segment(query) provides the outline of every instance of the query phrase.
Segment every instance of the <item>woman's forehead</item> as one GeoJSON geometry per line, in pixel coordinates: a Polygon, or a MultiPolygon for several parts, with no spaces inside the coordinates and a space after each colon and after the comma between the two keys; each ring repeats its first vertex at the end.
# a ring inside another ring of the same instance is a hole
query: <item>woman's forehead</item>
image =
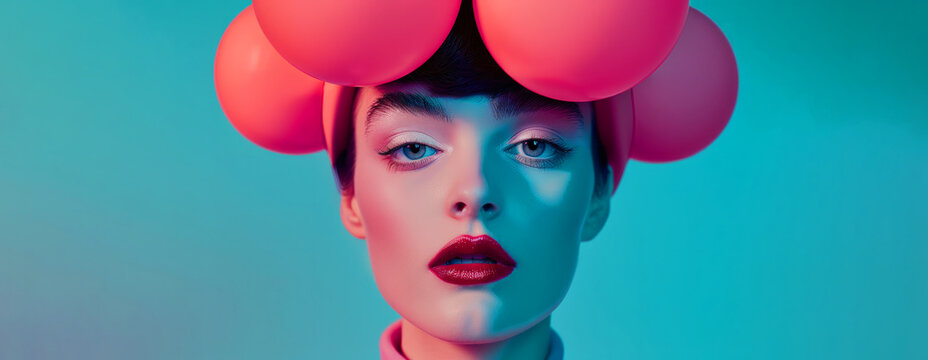
{"type": "Polygon", "coordinates": [[[590,102],[573,103],[551,99],[526,91],[507,92],[493,96],[487,95],[476,95],[465,97],[452,97],[434,96],[423,85],[400,85],[385,87],[365,87],[360,89],[357,99],[355,111],[356,124],[362,127],[366,132],[376,127],[386,119],[394,118],[398,115],[410,115],[402,118],[426,118],[451,123],[456,119],[492,121],[496,123],[511,122],[536,122],[576,130],[580,133],[585,133],[584,129],[591,127],[592,107],[590,102]]]}

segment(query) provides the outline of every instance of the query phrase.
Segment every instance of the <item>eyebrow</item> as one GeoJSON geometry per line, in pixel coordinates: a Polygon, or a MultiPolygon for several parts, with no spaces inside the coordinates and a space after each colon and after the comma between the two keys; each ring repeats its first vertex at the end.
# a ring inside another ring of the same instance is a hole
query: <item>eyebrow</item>
{"type": "Polygon", "coordinates": [[[492,101],[494,116],[499,119],[510,117],[515,117],[523,113],[529,112],[548,111],[560,112],[580,130],[584,127],[583,116],[577,103],[557,100],[552,99],[526,91],[515,91],[513,92],[507,92],[494,97],[492,101]]]}
{"type": "MultiPolygon", "coordinates": [[[[526,112],[554,111],[562,114],[580,130],[584,127],[583,117],[579,107],[576,103],[557,100],[552,99],[526,91],[512,91],[500,94],[492,98],[492,105],[494,117],[498,119],[517,116],[526,112]]],[[[403,111],[415,114],[421,114],[431,116],[450,123],[452,119],[445,108],[431,97],[416,93],[390,92],[377,99],[368,111],[365,126],[365,132],[369,132],[372,125],[378,116],[391,111],[403,111]]]]}
{"type": "Polygon", "coordinates": [[[367,118],[364,131],[368,132],[373,121],[377,117],[382,114],[391,111],[403,111],[416,114],[423,114],[439,118],[447,122],[452,121],[445,108],[439,103],[427,96],[415,93],[394,92],[385,94],[381,97],[372,105],[367,114],[367,118]]]}

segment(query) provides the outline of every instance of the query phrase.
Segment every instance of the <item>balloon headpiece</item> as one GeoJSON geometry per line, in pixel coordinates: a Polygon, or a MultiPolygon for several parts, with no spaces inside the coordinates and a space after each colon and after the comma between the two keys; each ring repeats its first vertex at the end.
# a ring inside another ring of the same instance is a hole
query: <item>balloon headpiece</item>
{"type": "MultiPolygon", "coordinates": [[[[513,79],[530,91],[553,99],[575,102],[593,101],[598,131],[617,185],[628,158],[656,163],[683,159],[704,149],[722,132],[733,112],[739,84],[735,57],[725,35],[707,16],[689,6],[687,0],[589,0],[580,4],[572,0],[472,0],[473,12],[480,36],[494,60],[513,79]]],[[[286,154],[304,154],[326,149],[333,160],[344,150],[351,127],[352,106],[357,87],[380,85],[399,79],[422,65],[436,52],[450,32],[463,2],[459,0],[342,0],[338,1],[286,0],[253,0],[253,4],[240,13],[225,31],[216,54],[214,73],[219,102],[232,124],[244,137],[265,148],[286,154]]]]}

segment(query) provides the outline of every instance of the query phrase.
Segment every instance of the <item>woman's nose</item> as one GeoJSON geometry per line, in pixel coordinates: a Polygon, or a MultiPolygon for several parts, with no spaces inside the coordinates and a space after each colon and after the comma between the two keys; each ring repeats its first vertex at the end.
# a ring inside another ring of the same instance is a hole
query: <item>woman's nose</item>
{"type": "Polygon", "coordinates": [[[449,215],[458,219],[478,219],[486,221],[495,217],[500,213],[502,205],[492,191],[487,181],[491,178],[487,173],[482,161],[471,164],[460,164],[452,182],[452,187],[446,204],[449,215]]]}
{"type": "Polygon", "coordinates": [[[487,220],[494,218],[499,212],[499,207],[496,203],[487,201],[483,202],[475,201],[457,201],[452,206],[450,210],[451,216],[459,219],[476,218],[487,220]]]}
{"type": "Polygon", "coordinates": [[[496,149],[488,145],[486,140],[476,128],[462,127],[462,131],[459,136],[461,144],[445,159],[453,164],[447,168],[446,178],[450,187],[445,203],[447,213],[455,219],[488,221],[499,215],[501,210],[501,195],[494,191],[495,187],[491,182],[500,181],[495,157],[489,155],[496,149]]]}

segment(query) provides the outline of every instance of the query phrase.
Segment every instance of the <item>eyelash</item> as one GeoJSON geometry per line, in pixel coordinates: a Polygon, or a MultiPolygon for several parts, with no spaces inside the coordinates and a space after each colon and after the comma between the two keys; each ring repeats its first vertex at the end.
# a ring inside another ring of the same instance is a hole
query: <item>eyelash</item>
{"type": "Polygon", "coordinates": [[[378,154],[384,156],[384,157],[388,164],[388,169],[391,171],[409,171],[418,169],[424,167],[436,159],[436,155],[443,151],[432,146],[419,142],[410,141],[401,144],[382,152],[378,152],[378,154]],[[399,161],[395,160],[395,153],[407,146],[413,145],[417,144],[425,148],[434,150],[435,154],[424,156],[422,158],[409,161],[399,161]]]}
{"type": "Polygon", "coordinates": [[[515,159],[524,165],[536,168],[552,168],[558,166],[565,160],[567,156],[573,150],[557,140],[534,137],[532,137],[507,146],[505,150],[511,154],[512,154],[515,159]],[[547,158],[533,158],[509,151],[523,145],[531,141],[537,141],[553,148],[555,152],[553,155],[547,158]]]}

